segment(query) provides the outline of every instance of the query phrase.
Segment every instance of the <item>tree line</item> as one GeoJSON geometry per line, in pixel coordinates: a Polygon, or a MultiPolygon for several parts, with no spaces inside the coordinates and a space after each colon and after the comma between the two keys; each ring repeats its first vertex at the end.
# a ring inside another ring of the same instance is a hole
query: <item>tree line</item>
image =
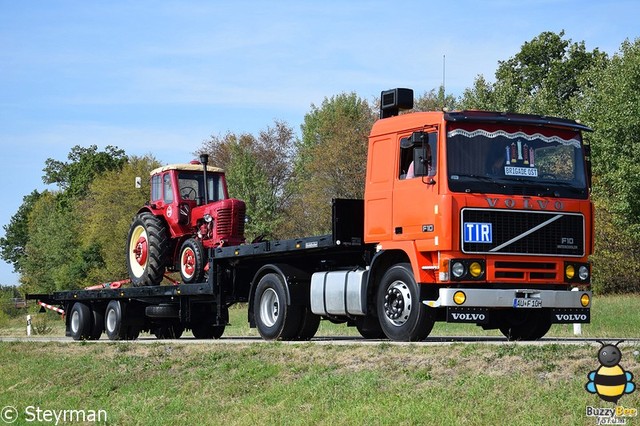
{"type": "MultiPolygon", "coordinates": [[[[516,55],[498,63],[493,83],[480,74],[460,98],[446,93],[442,87],[417,95],[414,110],[477,109],[543,114],[578,119],[595,130],[583,136],[591,148],[593,168],[593,198],[596,208],[596,251],[592,258],[595,290],[601,293],[639,291],[640,287],[640,268],[634,268],[640,255],[640,53],[640,40],[623,42],[618,52],[611,56],[596,49],[588,51],[583,42],[573,42],[563,33],[544,32],[524,44],[516,55]]],[[[246,201],[251,220],[246,227],[248,241],[259,236],[270,239],[317,235],[330,232],[331,198],[363,198],[368,134],[377,117],[377,99],[367,100],[354,93],[341,93],[324,99],[321,105],[312,105],[305,116],[298,135],[288,123],[277,121],[258,133],[232,133],[210,136],[193,154],[208,153],[215,164],[225,169],[231,196],[246,201]]],[[[80,287],[127,277],[124,253],[127,233],[131,219],[148,198],[149,188],[145,177],[160,163],[152,156],[134,157],[111,145],[100,152],[96,146],[85,147],[75,146],[65,162],[49,158],[45,163],[43,182],[57,185],[57,190],[35,191],[24,197],[22,205],[4,228],[5,236],[0,239],[0,256],[20,274],[20,291],[33,293],[80,287]],[[144,176],[142,189],[133,188],[135,176],[144,176]]]]}

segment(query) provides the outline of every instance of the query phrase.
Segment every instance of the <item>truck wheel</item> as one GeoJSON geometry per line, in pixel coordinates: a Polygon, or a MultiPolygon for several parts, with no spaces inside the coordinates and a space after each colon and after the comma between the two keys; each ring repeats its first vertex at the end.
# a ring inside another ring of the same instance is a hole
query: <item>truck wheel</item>
{"type": "Polygon", "coordinates": [[[315,335],[319,327],[320,321],[320,316],[313,314],[310,307],[304,307],[303,309],[302,318],[299,331],[294,339],[304,341],[312,339],[315,335]]]}
{"type": "Polygon", "coordinates": [[[121,302],[117,300],[113,300],[108,303],[104,316],[105,320],[105,325],[104,327],[107,335],[110,340],[135,340],[139,336],[140,330],[136,327],[125,324],[123,313],[123,306],[121,302]]]}
{"type": "Polygon", "coordinates": [[[192,283],[203,282],[205,273],[204,268],[205,264],[204,249],[201,242],[193,238],[189,238],[183,243],[180,252],[180,272],[183,283],[192,283]]]}
{"type": "Polygon", "coordinates": [[[69,328],[71,333],[71,337],[75,340],[80,340],[89,339],[91,335],[92,317],[90,308],[85,304],[80,302],[76,302],[71,309],[69,316],[69,328]]]}
{"type": "Polygon", "coordinates": [[[511,341],[526,340],[536,340],[542,338],[549,330],[552,324],[551,319],[547,312],[540,310],[525,309],[523,310],[516,310],[510,311],[504,315],[501,326],[499,328],[502,333],[511,341]]]}
{"type": "Polygon", "coordinates": [[[356,328],[363,338],[368,339],[384,339],[387,337],[381,327],[380,322],[376,317],[369,315],[365,316],[360,316],[356,317],[355,322],[356,328]]]}
{"type": "Polygon", "coordinates": [[[274,273],[270,273],[261,278],[256,289],[253,309],[257,328],[261,336],[267,340],[289,340],[297,337],[298,331],[301,330],[301,312],[300,307],[286,304],[286,291],[284,283],[279,275],[274,273]]]}
{"type": "Polygon", "coordinates": [[[184,326],[177,324],[172,325],[165,325],[156,327],[152,331],[156,338],[161,339],[179,339],[182,335],[184,331],[184,326]]]}
{"type": "Polygon", "coordinates": [[[91,332],[89,340],[99,340],[101,336],[104,331],[104,313],[99,306],[93,306],[91,310],[92,323],[91,332]]]}
{"type": "Polygon", "coordinates": [[[165,265],[164,261],[168,250],[167,230],[163,221],[158,217],[148,212],[138,214],[131,225],[128,236],[127,255],[127,263],[129,275],[132,282],[133,286],[144,286],[159,285],[163,278],[165,271],[165,265]]]}
{"type": "Polygon", "coordinates": [[[426,306],[419,301],[419,289],[412,272],[410,263],[403,263],[391,267],[384,275],[378,288],[377,297],[377,309],[381,328],[389,339],[399,341],[421,341],[427,337],[434,325],[434,319],[428,311],[426,306]]]}

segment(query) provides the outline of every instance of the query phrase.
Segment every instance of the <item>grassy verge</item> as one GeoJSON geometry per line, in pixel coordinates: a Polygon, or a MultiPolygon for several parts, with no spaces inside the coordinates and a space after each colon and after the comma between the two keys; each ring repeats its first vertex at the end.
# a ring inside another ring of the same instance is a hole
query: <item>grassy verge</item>
{"type": "MultiPolygon", "coordinates": [[[[109,424],[300,424],[348,425],[355,424],[446,424],[482,425],[508,423],[512,425],[547,424],[595,424],[595,419],[585,417],[585,406],[610,406],[584,390],[588,372],[597,368],[597,350],[590,346],[561,345],[533,346],[508,343],[498,346],[485,344],[424,346],[398,346],[389,344],[344,346],[275,343],[238,345],[213,344],[207,345],[154,344],[150,345],[77,343],[0,343],[0,407],[15,406],[21,417],[16,424],[26,424],[24,412],[29,405],[48,410],[106,410],[109,424]]],[[[640,376],[640,346],[624,346],[621,365],[640,376]]],[[[620,404],[640,409],[640,391],[623,397],[620,404]]]]}
{"type": "MultiPolygon", "coordinates": [[[[582,337],[593,338],[640,338],[640,295],[612,295],[595,297],[593,302],[591,323],[582,325],[582,337]]],[[[492,330],[486,331],[479,327],[467,324],[436,323],[430,336],[503,336],[498,330],[492,330]]],[[[230,323],[225,332],[225,336],[258,337],[258,332],[248,327],[246,305],[233,306],[230,312],[230,323]]],[[[322,321],[316,337],[337,336],[360,336],[357,330],[344,324],[334,324],[328,321],[322,321]]],[[[57,336],[64,336],[64,324],[59,315],[49,312],[45,314],[34,314],[34,324],[43,325],[51,328],[50,335],[57,336]]],[[[0,336],[11,337],[25,336],[26,325],[25,317],[10,320],[0,327],[0,336]]],[[[573,325],[569,324],[563,325],[557,324],[552,326],[546,337],[574,337],[573,325]]],[[[184,336],[190,336],[189,332],[184,336]]]]}

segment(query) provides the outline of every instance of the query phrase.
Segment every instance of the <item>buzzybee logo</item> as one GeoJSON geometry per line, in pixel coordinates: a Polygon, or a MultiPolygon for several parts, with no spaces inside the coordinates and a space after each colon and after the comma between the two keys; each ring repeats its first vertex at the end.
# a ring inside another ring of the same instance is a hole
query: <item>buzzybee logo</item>
{"type": "Polygon", "coordinates": [[[623,395],[633,393],[636,387],[633,381],[633,374],[623,369],[620,365],[622,355],[618,345],[624,341],[620,341],[615,344],[605,344],[604,342],[598,341],[602,346],[599,351],[598,358],[601,366],[597,369],[588,373],[588,381],[585,385],[585,388],[589,393],[596,394],[604,401],[616,403],[623,395]]]}

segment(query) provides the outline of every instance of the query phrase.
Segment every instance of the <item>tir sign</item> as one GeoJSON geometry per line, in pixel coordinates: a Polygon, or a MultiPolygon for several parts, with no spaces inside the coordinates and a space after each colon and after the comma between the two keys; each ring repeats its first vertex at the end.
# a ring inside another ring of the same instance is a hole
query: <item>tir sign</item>
{"type": "Polygon", "coordinates": [[[492,243],[492,223],[464,223],[464,243],[492,243]]]}

